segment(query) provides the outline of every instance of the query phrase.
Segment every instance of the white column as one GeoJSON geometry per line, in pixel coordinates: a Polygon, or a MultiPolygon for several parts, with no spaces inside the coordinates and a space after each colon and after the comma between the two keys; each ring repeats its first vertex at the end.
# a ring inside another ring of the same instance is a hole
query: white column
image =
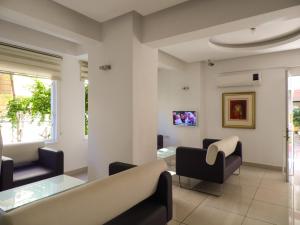
{"type": "Polygon", "coordinates": [[[140,164],[149,161],[154,160],[156,156],[156,126],[157,84],[157,68],[158,54],[156,50],[142,44],[140,40],[140,16],[134,13],[130,13],[110,21],[103,24],[103,42],[102,46],[93,48],[89,50],[89,149],[89,179],[101,178],[107,176],[109,162],[118,161],[140,164]],[[107,71],[98,70],[100,65],[111,64],[111,70],[107,71]]]}

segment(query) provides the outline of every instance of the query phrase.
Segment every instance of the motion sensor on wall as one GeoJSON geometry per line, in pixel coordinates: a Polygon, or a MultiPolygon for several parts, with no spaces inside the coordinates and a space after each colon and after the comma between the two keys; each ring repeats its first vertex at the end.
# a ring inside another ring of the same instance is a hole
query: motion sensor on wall
{"type": "Polygon", "coordinates": [[[212,67],[216,64],[211,60],[209,58],[207,64],[208,62],[208,66],[212,67]]]}

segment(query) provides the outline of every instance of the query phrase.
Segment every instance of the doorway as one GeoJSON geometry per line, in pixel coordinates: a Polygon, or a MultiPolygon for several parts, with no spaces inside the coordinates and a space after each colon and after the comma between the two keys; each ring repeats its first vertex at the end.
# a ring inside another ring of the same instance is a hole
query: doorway
{"type": "Polygon", "coordinates": [[[287,76],[287,124],[286,137],[287,141],[286,146],[287,144],[287,150],[286,154],[287,162],[286,166],[287,170],[287,181],[290,181],[293,176],[294,180],[300,180],[300,76],[291,76],[289,73],[287,76]]]}

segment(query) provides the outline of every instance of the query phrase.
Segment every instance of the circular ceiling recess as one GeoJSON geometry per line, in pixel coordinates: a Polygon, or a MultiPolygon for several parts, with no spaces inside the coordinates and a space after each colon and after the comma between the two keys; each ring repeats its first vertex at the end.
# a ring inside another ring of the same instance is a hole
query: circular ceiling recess
{"type": "Polygon", "coordinates": [[[261,48],[272,47],[288,43],[296,40],[300,38],[300,18],[296,18],[296,19],[272,21],[258,26],[220,35],[215,36],[209,39],[210,43],[216,46],[226,48],[232,49],[251,48],[261,48]]]}

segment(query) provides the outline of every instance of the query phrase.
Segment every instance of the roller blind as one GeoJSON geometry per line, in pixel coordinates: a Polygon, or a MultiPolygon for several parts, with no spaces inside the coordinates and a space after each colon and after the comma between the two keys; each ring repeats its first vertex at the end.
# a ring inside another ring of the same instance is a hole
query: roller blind
{"type": "Polygon", "coordinates": [[[88,80],[88,62],[86,61],[80,61],[80,79],[83,80],[88,80]]]}
{"type": "Polygon", "coordinates": [[[61,65],[62,57],[45,53],[40,52],[33,50],[27,49],[22,47],[9,45],[4,43],[0,43],[0,70],[5,71],[17,73],[23,75],[56,80],[60,79],[61,69],[61,65]]]}

